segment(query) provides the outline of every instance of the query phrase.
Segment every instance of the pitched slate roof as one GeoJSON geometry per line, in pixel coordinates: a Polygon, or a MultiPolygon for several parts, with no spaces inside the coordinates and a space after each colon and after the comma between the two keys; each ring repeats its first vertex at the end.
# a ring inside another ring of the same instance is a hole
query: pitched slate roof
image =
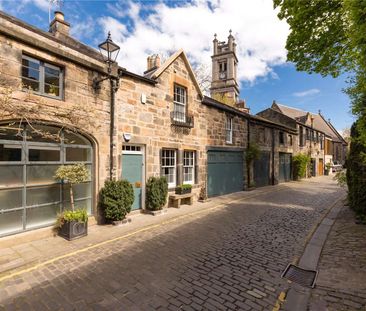
{"type": "Polygon", "coordinates": [[[192,80],[196,87],[198,92],[203,99],[203,94],[196,78],[192,68],[187,57],[187,56],[183,50],[182,48],[175,53],[170,56],[166,61],[149,76],[149,78],[154,79],[158,78],[178,57],[182,57],[187,67],[189,73],[190,73],[192,80]]]}
{"type": "Polygon", "coordinates": [[[306,121],[308,120],[308,116],[315,118],[313,122],[313,127],[317,130],[321,131],[329,137],[331,137],[333,141],[340,142],[344,142],[340,135],[330,123],[324,119],[324,117],[320,114],[315,114],[295,108],[276,103],[271,106],[275,109],[278,110],[285,115],[292,118],[300,123],[304,124],[309,126],[306,121]]]}

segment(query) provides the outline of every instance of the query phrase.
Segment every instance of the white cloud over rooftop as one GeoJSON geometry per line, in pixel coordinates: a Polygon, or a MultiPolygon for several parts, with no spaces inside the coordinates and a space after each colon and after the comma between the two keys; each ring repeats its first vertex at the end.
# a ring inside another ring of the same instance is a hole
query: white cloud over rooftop
{"type": "Polygon", "coordinates": [[[287,24],[278,20],[271,0],[262,0],[240,1],[235,0],[215,1],[196,0],[189,3],[175,2],[174,6],[158,2],[141,2],[125,1],[108,5],[110,14],[100,18],[99,22],[105,33],[111,31],[113,40],[117,42],[121,47],[119,58],[120,65],[130,70],[141,74],[146,68],[146,57],[151,54],[156,53],[168,55],[183,47],[193,64],[204,64],[211,69],[212,43],[214,32],[220,41],[226,41],[229,34],[229,29],[233,30],[237,45],[237,55],[239,60],[238,77],[241,81],[253,82],[258,78],[273,74],[273,66],[283,64],[286,60],[285,42],[289,31],[287,24]]]}

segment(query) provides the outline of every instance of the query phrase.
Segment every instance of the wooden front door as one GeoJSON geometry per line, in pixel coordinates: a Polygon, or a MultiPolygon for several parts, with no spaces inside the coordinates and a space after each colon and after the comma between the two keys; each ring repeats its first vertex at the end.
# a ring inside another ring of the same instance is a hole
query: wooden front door
{"type": "Polygon", "coordinates": [[[319,176],[324,175],[324,166],[323,159],[319,159],[318,166],[318,174],[319,176]]]}

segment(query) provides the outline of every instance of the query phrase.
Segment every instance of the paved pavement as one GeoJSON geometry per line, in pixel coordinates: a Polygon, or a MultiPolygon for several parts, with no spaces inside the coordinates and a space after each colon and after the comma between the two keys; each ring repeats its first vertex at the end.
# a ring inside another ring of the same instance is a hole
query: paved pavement
{"type": "Polygon", "coordinates": [[[300,256],[309,234],[333,202],[345,195],[329,177],[318,177],[307,181],[290,183],[276,187],[271,187],[254,197],[250,197],[249,193],[235,194],[236,202],[223,204],[214,209],[208,208],[202,212],[158,223],[128,236],[78,251],[71,256],[65,256],[7,278],[0,283],[0,310],[268,310],[272,310],[281,292],[288,290],[289,283],[279,277],[286,265],[300,256]]]}
{"type": "Polygon", "coordinates": [[[366,310],[366,225],[355,224],[355,220],[354,213],[345,205],[338,215],[338,217],[330,233],[323,249],[322,254],[318,268],[319,274],[316,288],[312,292],[312,296],[310,302],[309,310],[319,311],[328,310],[366,310]]]}

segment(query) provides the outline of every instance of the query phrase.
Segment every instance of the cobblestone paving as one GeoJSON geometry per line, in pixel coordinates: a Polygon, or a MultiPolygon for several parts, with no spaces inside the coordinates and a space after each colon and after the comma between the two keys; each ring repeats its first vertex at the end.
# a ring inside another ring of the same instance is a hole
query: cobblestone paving
{"type": "Polygon", "coordinates": [[[344,207],[340,212],[335,223],[332,228],[324,247],[318,268],[319,274],[316,288],[313,291],[309,309],[314,311],[323,310],[366,310],[366,225],[356,225],[354,214],[348,207],[344,207]]]}
{"type": "Polygon", "coordinates": [[[324,213],[329,205],[344,194],[329,178],[317,178],[315,182],[290,183],[285,189],[265,194],[206,213],[194,216],[132,236],[125,240],[119,240],[68,258],[61,259],[52,264],[4,281],[0,286],[0,310],[201,310],[272,310],[280,291],[287,289],[287,282],[279,276],[288,263],[301,254],[307,234],[324,213]]]}

